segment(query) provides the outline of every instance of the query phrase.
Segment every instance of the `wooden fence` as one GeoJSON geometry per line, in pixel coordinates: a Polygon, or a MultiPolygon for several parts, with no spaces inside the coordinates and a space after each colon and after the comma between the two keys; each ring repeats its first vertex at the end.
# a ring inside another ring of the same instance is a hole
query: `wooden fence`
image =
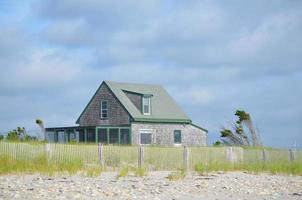
{"type": "Polygon", "coordinates": [[[104,167],[111,167],[116,168],[124,165],[141,166],[147,167],[151,170],[170,170],[184,168],[189,169],[193,169],[196,164],[202,163],[206,165],[215,164],[252,164],[263,163],[286,162],[298,162],[302,164],[302,151],[297,151],[282,149],[278,150],[274,149],[261,149],[234,147],[175,147],[141,146],[119,146],[107,145],[85,144],[68,144],[46,143],[22,143],[0,142],[0,156],[7,156],[11,159],[16,160],[33,160],[42,156],[46,157],[48,162],[54,163],[65,162],[81,162],[88,165],[101,165],[104,167]]]}

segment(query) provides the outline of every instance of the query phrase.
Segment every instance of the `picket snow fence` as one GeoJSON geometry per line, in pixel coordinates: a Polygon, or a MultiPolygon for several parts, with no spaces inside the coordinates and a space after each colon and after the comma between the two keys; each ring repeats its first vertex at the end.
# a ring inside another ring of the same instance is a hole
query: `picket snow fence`
{"type": "Polygon", "coordinates": [[[69,144],[47,143],[36,143],[8,142],[2,141],[0,144],[0,156],[7,156],[11,159],[16,160],[33,160],[41,156],[45,156],[48,162],[54,163],[67,162],[81,162],[86,165],[99,165],[105,167],[117,168],[124,165],[143,166],[151,170],[171,170],[183,168],[189,169],[193,169],[196,164],[202,163],[206,165],[215,164],[250,164],[261,163],[284,162],[300,162],[302,165],[302,151],[297,151],[282,149],[261,149],[234,147],[170,147],[148,146],[124,146],[88,144],[69,144]]]}

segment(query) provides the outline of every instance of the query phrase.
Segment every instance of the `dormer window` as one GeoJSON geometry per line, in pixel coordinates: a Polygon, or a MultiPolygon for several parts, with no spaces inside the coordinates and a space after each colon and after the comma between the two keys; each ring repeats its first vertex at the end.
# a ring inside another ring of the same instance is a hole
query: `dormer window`
{"type": "Polygon", "coordinates": [[[147,96],[144,96],[142,102],[142,107],[144,116],[145,115],[150,115],[151,113],[151,97],[149,96],[145,97],[147,96]]]}
{"type": "Polygon", "coordinates": [[[106,100],[102,100],[101,103],[101,119],[105,119],[108,118],[108,101],[106,100]]]}

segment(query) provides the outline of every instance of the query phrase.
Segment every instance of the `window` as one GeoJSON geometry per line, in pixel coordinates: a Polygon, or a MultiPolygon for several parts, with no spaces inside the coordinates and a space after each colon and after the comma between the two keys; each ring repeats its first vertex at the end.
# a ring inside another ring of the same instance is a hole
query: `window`
{"type": "Polygon", "coordinates": [[[103,100],[102,102],[101,100],[101,117],[102,119],[107,118],[108,118],[108,101],[107,100],[103,100]]]}
{"type": "Polygon", "coordinates": [[[174,143],[177,144],[181,144],[181,131],[179,130],[174,130],[174,143]]]}
{"type": "Polygon", "coordinates": [[[150,97],[143,97],[143,104],[142,102],[143,106],[143,114],[146,115],[150,115],[150,106],[151,108],[150,103],[150,97]]]}
{"type": "Polygon", "coordinates": [[[109,131],[109,144],[115,144],[117,143],[118,145],[119,141],[119,129],[117,128],[110,128],[109,131]]]}
{"type": "Polygon", "coordinates": [[[107,143],[108,142],[107,138],[108,140],[108,133],[107,135],[108,129],[106,128],[102,128],[104,129],[98,129],[98,142],[101,143],[107,143]]]}
{"type": "Polygon", "coordinates": [[[123,144],[130,144],[130,129],[120,129],[120,143],[123,144]]]}
{"type": "Polygon", "coordinates": [[[141,129],[140,132],[140,138],[139,140],[140,144],[151,144],[152,142],[152,136],[153,130],[151,129],[141,129]]]}

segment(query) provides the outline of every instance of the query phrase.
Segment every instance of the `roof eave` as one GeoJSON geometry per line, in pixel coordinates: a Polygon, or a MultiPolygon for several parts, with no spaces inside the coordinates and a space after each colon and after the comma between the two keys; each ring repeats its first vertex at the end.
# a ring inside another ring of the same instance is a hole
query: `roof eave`
{"type": "Polygon", "coordinates": [[[148,118],[134,118],[134,122],[146,122],[161,123],[190,123],[193,122],[189,119],[164,119],[148,118]]]}

